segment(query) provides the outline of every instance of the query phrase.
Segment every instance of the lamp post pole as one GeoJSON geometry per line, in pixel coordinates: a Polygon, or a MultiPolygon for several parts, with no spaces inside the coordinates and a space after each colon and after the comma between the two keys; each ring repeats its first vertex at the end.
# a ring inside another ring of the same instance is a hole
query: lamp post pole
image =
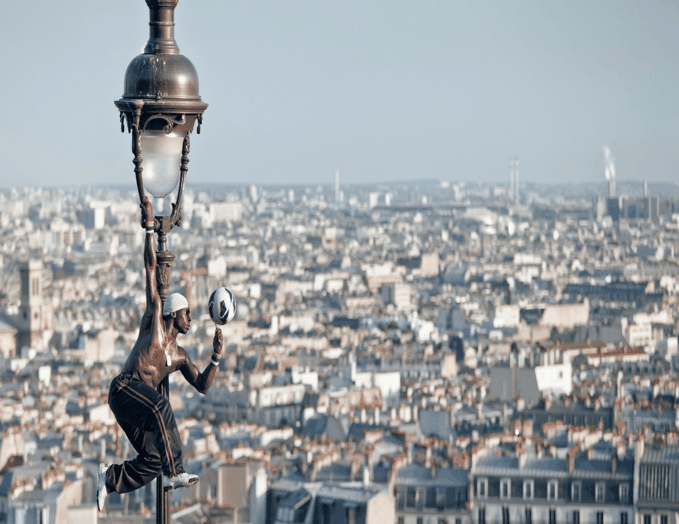
{"type": "MultiPolygon", "coordinates": [[[[158,292],[163,306],[168,295],[169,295],[171,266],[175,258],[173,254],[166,249],[161,250],[160,236],[165,234],[158,232],[158,249],[156,252],[157,262],[156,275],[158,292]]],[[[163,484],[163,475],[161,474],[156,480],[156,520],[157,524],[170,524],[170,492],[165,492],[163,484]]],[[[165,377],[161,382],[158,388],[160,394],[169,401],[169,378],[165,377]]]]}
{"type": "MultiPolygon", "coordinates": [[[[167,235],[174,226],[182,226],[181,205],[189,161],[190,135],[197,122],[197,133],[200,133],[203,114],[208,105],[200,98],[197,72],[189,59],[181,55],[174,37],[174,10],[179,0],[146,0],[150,13],[150,36],[144,51],[130,62],[125,75],[123,97],[114,103],[120,112],[121,131],[128,130],[132,135],[132,150],[135,176],[140,202],[143,202],[147,191],[154,197],[161,198],[171,194],[178,187],[176,199],[170,215],[154,217],[154,229],[157,236],[157,263],[156,274],[158,292],[163,305],[169,293],[171,266],[175,257],[167,248],[167,235]]],[[[170,524],[170,493],[164,491],[162,473],[157,480],[156,523],[170,524]]],[[[166,377],[157,389],[165,398],[169,398],[169,382],[166,377]]]]}

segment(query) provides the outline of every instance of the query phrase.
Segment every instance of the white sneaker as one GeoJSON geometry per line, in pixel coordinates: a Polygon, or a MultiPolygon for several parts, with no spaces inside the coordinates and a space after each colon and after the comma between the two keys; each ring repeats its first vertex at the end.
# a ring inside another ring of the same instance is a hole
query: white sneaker
{"type": "Polygon", "coordinates": [[[104,463],[100,463],[98,470],[97,502],[98,510],[103,512],[106,497],[108,493],[106,486],[106,473],[109,465],[104,463]]]}
{"type": "Polygon", "coordinates": [[[168,476],[163,476],[164,491],[171,491],[177,488],[189,487],[197,483],[199,479],[198,475],[189,474],[185,472],[171,478],[166,477],[168,476]]]}

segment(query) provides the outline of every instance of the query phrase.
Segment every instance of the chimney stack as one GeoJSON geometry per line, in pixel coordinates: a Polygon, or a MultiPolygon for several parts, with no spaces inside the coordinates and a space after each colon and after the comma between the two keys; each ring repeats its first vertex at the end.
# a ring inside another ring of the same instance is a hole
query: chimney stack
{"type": "Polygon", "coordinates": [[[522,443],[517,443],[516,448],[516,453],[518,457],[518,464],[520,469],[524,468],[526,464],[527,460],[527,453],[525,448],[522,443]]]}
{"type": "Polygon", "coordinates": [[[569,473],[572,473],[575,469],[575,459],[579,451],[579,448],[577,444],[568,452],[567,461],[567,469],[569,473]]]}
{"type": "Polygon", "coordinates": [[[523,398],[519,395],[516,402],[517,404],[516,408],[517,412],[521,412],[524,411],[525,407],[525,402],[523,398]]]}

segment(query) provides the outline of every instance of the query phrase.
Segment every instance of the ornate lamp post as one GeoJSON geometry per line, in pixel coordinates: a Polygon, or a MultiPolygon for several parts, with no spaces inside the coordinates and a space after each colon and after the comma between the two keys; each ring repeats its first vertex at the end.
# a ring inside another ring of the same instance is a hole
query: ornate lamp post
{"type": "MultiPolygon", "coordinates": [[[[166,247],[167,234],[175,225],[181,226],[181,203],[189,163],[190,135],[196,123],[200,134],[203,113],[208,106],[200,98],[198,75],[191,61],[180,53],[174,37],[174,10],[179,0],[146,0],[150,13],[150,37],[143,52],[130,62],[125,75],[123,97],[114,103],[120,112],[121,132],[127,127],[132,136],[133,161],[140,204],[147,192],[158,199],[167,196],[180,184],[170,216],[155,216],[154,229],[158,236],[157,251],[157,277],[158,291],[163,304],[169,293],[171,265],[175,257],[166,247]]],[[[164,493],[162,475],[157,479],[157,523],[170,523],[169,494],[164,493]]],[[[168,397],[168,378],[161,383],[159,391],[168,397]]]]}

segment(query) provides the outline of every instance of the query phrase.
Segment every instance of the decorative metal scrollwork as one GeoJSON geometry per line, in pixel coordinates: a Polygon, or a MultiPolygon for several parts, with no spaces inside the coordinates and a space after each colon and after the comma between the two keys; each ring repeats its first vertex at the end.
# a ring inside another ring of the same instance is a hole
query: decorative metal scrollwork
{"type": "Polygon", "coordinates": [[[163,250],[157,254],[156,279],[158,291],[159,295],[163,301],[169,296],[171,266],[174,259],[174,257],[170,252],[163,250]]]}
{"type": "Polygon", "coordinates": [[[201,126],[203,118],[203,116],[202,114],[198,114],[197,117],[197,134],[200,134],[201,130],[201,126]]]}
{"type": "Polygon", "coordinates": [[[167,134],[171,133],[175,125],[181,125],[186,123],[186,118],[184,114],[181,115],[181,119],[177,120],[174,120],[164,115],[158,114],[153,115],[147,119],[142,130],[146,130],[149,123],[153,120],[164,120],[168,124],[163,127],[163,131],[167,134]]]}
{"type": "MultiPolygon", "coordinates": [[[[143,171],[141,154],[142,148],[141,133],[139,129],[139,125],[141,117],[141,113],[143,105],[144,104],[135,104],[134,117],[133,115],[134,121],[130,126],[132,134],[132,151],[134,155],[133,163],[135,164],[135,175],[140,201],[141,204],[144,200],[144,191],[142,177],[142,171],[143,171]]],[[[128,125],[129,123],[129,115],[128,117],[128,125]]]]}
{"type": "Polygon", "coordinates": [[[120,111],[120,116],[121,132],[124,132],[125,128],[125,122],[127,123],[127,127],[128,133],[131,133],[131,124],[130,115],[122,111],[120,111]]]}
{"type": "Polygon", "coordinates": [[[141,134],[136,124],[131,124],[132,132],[132,151],[136,159],[141,157],[141,134]]]}
{"type": "Polygon", "coordinates": [[[190,151],[190,134],[187,132],[184,138],[182,149],[181,165],[180,170],[180,178],[179,187],[176,204],[172,204],[171,222],[171,226],[178,225],[180,228],[182,224],[182,215],[181,206],[185,183],[189,160],[188,156],[190,151]]]}

